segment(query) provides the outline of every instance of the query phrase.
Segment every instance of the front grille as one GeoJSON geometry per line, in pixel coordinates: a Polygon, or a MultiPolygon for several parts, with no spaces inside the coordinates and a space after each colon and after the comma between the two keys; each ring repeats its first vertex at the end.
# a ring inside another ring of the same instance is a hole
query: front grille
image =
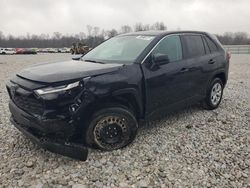
{"type": "Polygon", "coordinates": [[[25,95],[21,95],[23,94],[21,93],[15,92],[17,93],[12,94],[12,96],[11,96],[14,103],[20,108],[25,111],[29,113],[35,114],[42,115],[44,108],[44,107],[43,103],[36,98],[32,92],[28,93],[28,95],[26,91],[25,95]]]}

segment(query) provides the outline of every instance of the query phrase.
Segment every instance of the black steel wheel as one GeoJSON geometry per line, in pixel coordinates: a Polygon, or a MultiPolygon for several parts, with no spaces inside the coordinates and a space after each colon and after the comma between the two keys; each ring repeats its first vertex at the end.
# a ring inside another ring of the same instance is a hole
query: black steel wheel
{"type": "Polygon", "coordinates": [[[86,141],[88,145],[94,146],[100,149],[105,150],[113,150],[121,148],[127,145],[133,141],[136,135],[137,130],[138,126],[137,122],[133,114],[127,109],[119,107],[112,107],[110,108],[106,108],[99,111],[94,114],[86,132],[86,141]]]}

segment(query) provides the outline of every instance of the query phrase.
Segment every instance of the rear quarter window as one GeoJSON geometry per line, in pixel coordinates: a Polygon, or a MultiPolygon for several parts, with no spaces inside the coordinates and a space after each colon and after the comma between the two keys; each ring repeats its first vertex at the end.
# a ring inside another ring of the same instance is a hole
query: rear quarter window
{"type": "Polygon", "coordinates": [[[215,45],[215,41],[214,43],[211,39],[206,36],[205,35],[205,39],[211,52],[212,53],[218,51],[218,48],[216,44],[215,45]]]}
{"type": "Polygon", "coordinates": [[[205,49],[206,54],[210,54],[211,53],[206,40],[205,39],[204,35],[202,38],[203,38],[203,42],[205,49]]]}
{"type": "Polygon", "coordinates": [[[201,56],[205,55],[205,49],[203,44],[202,37],[199,35],[183,35],[182,38],[184,46],[184,53],[186,58],[192,58],[201,56]]]}

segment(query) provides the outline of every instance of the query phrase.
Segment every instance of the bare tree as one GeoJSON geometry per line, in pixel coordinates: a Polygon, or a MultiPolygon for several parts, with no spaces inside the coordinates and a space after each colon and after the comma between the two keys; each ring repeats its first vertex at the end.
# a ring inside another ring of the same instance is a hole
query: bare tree
{"type": "Polygon", "coordinates": [[[49,34],[41,34],[39,37],[40,39],[47,40],[50,38],[49,34]]]}
{"type": "Polygon", "coordinates": [[[79,39],[82,40],[86,38],[86,34],[84,32],[80,32],[79,35],[79,39]]]}
{"type": "Polygon", "coordinates": [[[234,36],[234,34],[230,32],[226,32],[226,33],[223,34],[225,35],[217,35],[217,37],[222,43],[226,45],[229,44],[233,44],[234,36]]]}
{"type": "Polygon", "coordinates": [[[109,38],[113,37],[117,35],[118,35],[118,34],[117,30],[113,29],[112,30],[106,31],[106,33],[108,37],[109,38]]]}
{"type": "Polygon", "coordinates": [[[96,26],[93,28],[94,31],[93,35],[96,36],[100,35],[99,34],[100,30],[100,28],[96,26]]]}
{"type": "Polygon", "coordinates": [[[143,27],[142,23],[136,23],[134,27],[134,31],[136,32],[141,31],[143,31],[143,27]]]}
{"type": "Polygon", "coordinates": [[[61,38],[62,36],[63,35],[59,32],[54,32],[53,34],[53,38],[57,40],[61,38]]]}
{"type": "Polygon", "coordinates": [[[91,25],[87,25],[88,36],[91,36],[92,35],[92,31],[93,27],[91,25]]]}
{"type": "Polygon", "coordinates": [[[145,25],[141,23],[137,23],[134,28],[135,28],[136,33],[138,31],[147,31],[151,29],[149,28],[151,28],[149,24],[145,24],[145,25]]]}
{"type": "MultiPolygon", "coordinates": [[[[14,47],[18,48],[27,47],[27,48],[32,47],[36,47],[40,48],[47,47],[71,47],[72,43],[76,43],[80,42],[91,47],[94,47],[102,42],[106,39],[118,35],[118,31],[115,29],[107,30],[101,29],[98,27],[93,27],[89,25],[87,27],[88,36],[84,32],[80,32],[76,34],[71,34],[64,35],[58,32],[54,32],[52,35],[44,34],[36,35],[27,33],[26,35],[22,36],[15,37],[12,35],[4,35],[4,33],[0,31],[0,47],[14,47]]],[[[240,32],[232,33],[228,32],[221,35],[217,35],[218,39],[220,40],[222,44],[227,45],[242,44],[246,44],[250,45],[250,39],[248,34],[244,32],[240,32]]],[[[158,30],[165,30],[167,29],[166,25],[162,22],[157,22],[150,26],[150,25],[146,24],[138,23],[134,26],[134,31],[143,31],[151,29],[158,30]]],[[[132,28],[128,25],[123,25],[120,29],[120,33],[124,33],[131,32],[132,28]]]]}
{"type": "Polygon", "coordinates": [[[30,35],[31,34],[27,32],[26,34],[26,38],[29,39],[31,38],[30,35]]]}
{"type": "Polygon", "coordinates": [[[132,28],[128,25],[124,25],[122,26],[121,27],[121,33],[127,33],[132,32],[132,28]]]}
{"type": "Polygon", "coordinates": [[[0,31],[0,39],[4,39],[5,37],[2,31],[0,31]]]}
{"type": "Polygon", "coordinates": [[[243,32],[239,32],[235,33],[234,39],[234,43],[239,44],[244,44],[246,40],[247,41],[248,40],[248,36],[247,33],[243,32]]]}
{"type": "Polygon", "coordinates": [[[235,33],[227,32],[222,35],[217,35],[217,37],[222,44],[226,45],[230,45],[239,44],[237,45],[246,44],[250,44],[250,40],[247,33],[243,32],[237,32],[235,33]]]}
{"type": "Polygon", "coordinates": [[[157,22],[155,23],[151,26],[152,31],[153,30],[167,30],[167,26],[164,26],[166,25],[162,22],[157,22]]]}

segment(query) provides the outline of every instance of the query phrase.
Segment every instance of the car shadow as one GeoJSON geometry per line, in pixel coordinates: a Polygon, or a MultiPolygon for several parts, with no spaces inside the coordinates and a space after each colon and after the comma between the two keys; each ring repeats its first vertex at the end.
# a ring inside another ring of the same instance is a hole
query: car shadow
{"type": "Polygon", "coordinates": [[[165,122],[169,120],[178,119],[182,118],[186,115],[190,115],[191,116],[198,112],[203,111],[205,110],[199,105],[201,104],[194,104],[196,105],[189,106],[185,108],[173,111],[174,112],[168,112],[160,114],[160,115],[149,120],[144,121],[140,122],[139,127],[139,129],[153,129],[161,122],[165,122]]]}

